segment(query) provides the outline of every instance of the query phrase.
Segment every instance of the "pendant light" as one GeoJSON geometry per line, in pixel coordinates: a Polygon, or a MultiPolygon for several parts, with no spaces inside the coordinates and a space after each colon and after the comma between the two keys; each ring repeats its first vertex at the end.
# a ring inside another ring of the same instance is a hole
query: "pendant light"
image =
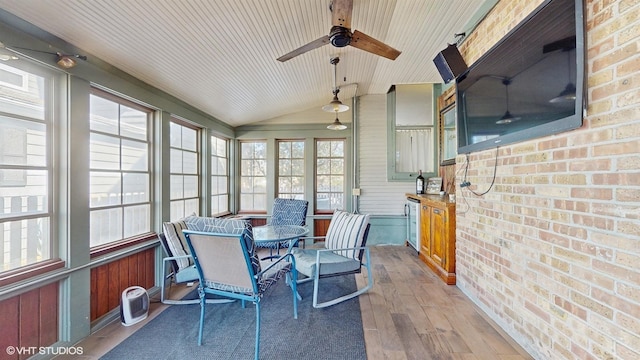
{"type": "Polygon", "coordinates": [[[348,127],[347,126],[341,123],[338,118],[338,111],[336,111],[336,117],[335,121],[331,124],[327,126],[327,129],[332,130],[344,130],[348,127]]]}
{"type": "Polygon", "coordinates": [[[572,69],[571,62],[571,58],[570,53],[571,49],[566,49],[565,51],[567,54],[567,68],[569,72],[568,79],[568,83],[563,91],[560,92],[559,95],[549,100],[550,103],[556,103],[571,102],[576,100],[576,89],[575,85],[571,81],[572,78],[571,73],[572,69]]]}
{"type": "Polygon", "coordinates": [[[321,110],[328,112],[337,112],[335,113],[347,111],[350,108],[346,105],[342,104],[338,97],[338,94],[340,90],[337,86],[337,80],[336,82],[337,74],[337,64],[339,61],[339,57],[331,57],[330,62],[334,67],[334,76],[333,78],[334,82],[333,97],[332,101],[328,104],[323,106],[321,110]]]}
{"type": "Polygon", "coordinates": [[[502,125],[503,124],[508,124],[514,121],[516,121],[520,119],[520,117],[513,116],[510,112],[509,109],[509,90],[508,88],[511,83],[511,79],[505,78],[504,78],[502,82],[505,86],[506,98],[506,111],[504,115],[498,120],[497,119],[496,124],[502,125]]]}

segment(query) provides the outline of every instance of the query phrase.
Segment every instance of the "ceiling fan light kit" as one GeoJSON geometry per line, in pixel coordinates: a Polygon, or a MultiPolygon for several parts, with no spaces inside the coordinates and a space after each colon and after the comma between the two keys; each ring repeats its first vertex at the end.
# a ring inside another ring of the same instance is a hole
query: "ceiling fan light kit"
{"type": "Polygon", "coordinates": [[[341,48],[349,45],[367,52],[393,60],[399,56],[401,52],[378,40],[358,31],[351,31],[351,20],[353,5],[353,0],[333,0],[329,7],[332,14],[332,27],[328,35],[324,36],[298,48],[278,58],[277,60],[283,62],[302,54],[330,43],[335,47],[341,48]]]}

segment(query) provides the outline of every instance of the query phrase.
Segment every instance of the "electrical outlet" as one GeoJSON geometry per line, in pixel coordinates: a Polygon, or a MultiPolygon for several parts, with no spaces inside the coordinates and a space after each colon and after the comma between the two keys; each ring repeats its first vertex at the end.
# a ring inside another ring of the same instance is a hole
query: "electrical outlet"
{"type": "Polygon", "coordinates": [[[352,195],[355,196],[360,196],[361,194],[361,189],[359,188],[356,188],[352,189],[352,195]]]}

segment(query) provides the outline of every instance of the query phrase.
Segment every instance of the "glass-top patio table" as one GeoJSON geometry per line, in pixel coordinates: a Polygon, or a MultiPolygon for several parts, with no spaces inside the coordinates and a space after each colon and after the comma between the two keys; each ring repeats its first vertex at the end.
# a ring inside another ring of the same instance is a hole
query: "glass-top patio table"
{"type": "Polygon", "coordinates": [[[291,249],[297,239],[308,234],[309,230],[308,228],[302,226],[292,225],[267,225],[263,226],[258,226],[253,228],[254,243],[258,244],[273,243],[284,241],[290,241],[288,252],[292,250],[291,249]]]}

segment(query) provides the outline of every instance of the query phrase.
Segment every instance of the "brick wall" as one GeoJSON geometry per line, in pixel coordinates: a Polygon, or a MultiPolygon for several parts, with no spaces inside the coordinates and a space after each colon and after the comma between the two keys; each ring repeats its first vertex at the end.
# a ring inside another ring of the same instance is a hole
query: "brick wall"
{"type": "MultiPolygon", "coordinates": [[[[587,64],[588,112],[581,129],[501,148],[499,152],[496,184],[486,196],[478,197],[463,189],[458,189],[457,240],[457,266],[458,286],[537,359],[640,359],[640,2],[636,0],[586,0],[585,4],[587,64]]],[[[501,0],[461,47],[466,63],[472,63],[543,1],[501,0]]],[[[492,181],[495,149],[471,154],[468,178],[474,189],[484,191],[492,181]]],[[[463,174],[465,156],[457,156],[457,174],[463,174]]]]}

